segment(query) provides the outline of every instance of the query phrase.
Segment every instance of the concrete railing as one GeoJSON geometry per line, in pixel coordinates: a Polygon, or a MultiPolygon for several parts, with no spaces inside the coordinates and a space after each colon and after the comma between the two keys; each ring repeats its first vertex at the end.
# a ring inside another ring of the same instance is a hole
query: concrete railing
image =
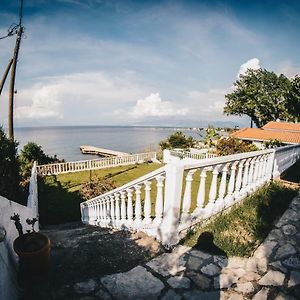
{"type": "Polygon", "coordinates": [[[194,161],[175,160],[161,168],[119,188],[94,198],[81,204],[82,221],[87,224],[97,225],[103,227],[125,228],[133,230],[140,230],[154,236],[166,246],[175,245],[186,230],[193,225],[203,221],[228,208],[255,191],[274,176],[274,171],[281,173],[294,163],[300,158],[300,145],[267,150],[251,152],[194,161]]]}
{"type": "Polygon", "coordinates": [[[216,157],[218,156],[216,154],[208,153],[193,153],[189,151],[179,150],[170,150],[170,155],[181,158],[182,159],[187,158],[199,160],[202,159],[206,159],[216,157]]]}
{"type": "MultiPolygon", "coordinates": [[[[15,253],[13,249],[13,242],[18,235],[18,234],[13,221],[9,218],[15,213],[20,215],[20,221],[23,227],[24,231],[29,228],[26,222],[27,217],[30,219],[38,217],[38,204],[37,183],[36,164],[34,164],[31,174],[29,189],[29,194],[27,204],[27,206],[22,205],[0,196],[0,227],[5,230],[6,234],[5,239],[0,242],[0,299],[18,299],[18,288],[16,272],[17,255],[15,253]]],[[[39,227],[37,222],[34,228],[38,231],[39,227]]]]}
{"type": "Polygon", "coordinates": [[[141,153],[129,155],[120,156],[104,158],[103,159],[87,160],[70,162],[58,163],[43,165],[37,165],[37,173],[42,176],[47,175],[54,175],[73,172],[86,171],[107,168],[138,163],[142,163],[146,161],[156,161],[156,152],[150,152],[148,153],[141,153]]]}

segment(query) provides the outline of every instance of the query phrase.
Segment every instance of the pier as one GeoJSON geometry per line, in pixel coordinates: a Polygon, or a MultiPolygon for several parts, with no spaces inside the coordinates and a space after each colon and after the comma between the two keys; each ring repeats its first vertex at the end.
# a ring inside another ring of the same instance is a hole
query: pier
{"type": "Polygon", "coordinates": [[[92,154],[101,156],[106,157],[117,156],[121,156],[130,155],[127,153],[118,151],[107,149],[97,147],[86,145],[82,145],[80,148],[82,154],[92,154]]]}

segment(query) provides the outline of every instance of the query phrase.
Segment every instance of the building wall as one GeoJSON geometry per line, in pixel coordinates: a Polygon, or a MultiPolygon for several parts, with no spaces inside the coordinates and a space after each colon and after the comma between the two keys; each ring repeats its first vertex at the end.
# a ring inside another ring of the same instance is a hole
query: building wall
{"type": "Polygon", "coordinates": [[[18,213],[20,216],[24,231],[26,230],[28,226],[25,220],[28,218],[33,218],[34,214],[32,209],[9,200],[1,196],[0,197],[0,227],[4,228],[6,232],[6,235],[4,240],[0,242],[0,299],[11,300],[18,299],[18,287],[16,277],[17,256],[13,250],[13,241],[17,238],[18,234],[13,221],[9,219],[14,213],[18,213]]]}

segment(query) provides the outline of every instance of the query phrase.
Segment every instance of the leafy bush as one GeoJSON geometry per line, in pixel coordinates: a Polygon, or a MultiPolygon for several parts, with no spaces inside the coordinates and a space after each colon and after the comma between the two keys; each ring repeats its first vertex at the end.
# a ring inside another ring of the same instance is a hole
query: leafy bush
{"type": "Polygon", "coordinates": [[[271,139],[269,140],[264,142],[264,144],[265,148],[269,149],[272,148],[276,148],[281,146],[284,144],[279,140],[275,139],[271,139]]]}
{"type": "Polygon", "coordinates": [[[160,142],[159,144],[162,150],[167,149],[172,149],[177,148],[188,149],[194,146],[196,142],[191,136],[185,136],[181,131],[177,131],[168,138],[167,139],[160,142]]]}
{"type": "Polygon", "coordinates": [[[53,157],[46,155],[42,149],[42,147],[32,142],[28,142],[23,148],[20,154],[19,159],[21,166],[21,175],[25,178],[29,177],[32,167],[34,161],[37,161],[38,164],[47,164],[51,163],[60,162],[60,160],[55,156],[53,157]]]}
{"type": "Polygon", "coordinates": [[[216,144],[216,151],[218,155],[222,156],[246,152],[257,151],[258,149],[255,145],[250,142],[241,141],[237,139],[230,137],[226,138],[224,138],[219,140],[216,144]]]}
{"type": "Polygon", "coordinates": [[[11,141],[7,138],[5,133],[2,127],[0,127],[0,195],[5,197],[11,200],[14,200],[18,202],[23,202],[20,198],[20,194],[21,192],[19,187],[20,179],[19,171],[20,169],[19,163],[17,157],[17,149],[18,143],[15,141],[11,141]]]}

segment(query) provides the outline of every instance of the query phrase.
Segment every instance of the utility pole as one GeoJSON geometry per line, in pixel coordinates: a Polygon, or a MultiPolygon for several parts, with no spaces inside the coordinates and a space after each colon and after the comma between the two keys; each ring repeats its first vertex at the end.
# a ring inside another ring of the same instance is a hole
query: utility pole
{"type": "Polygon", "coordinates": [[[13,57],[11,74],[10,81],[9,93],[8,114],[8,137],[12,142],[14,139],[14,133],[13,116],[14,116],[13,109],[14,104],[15,82],[16,68],[17,64],[20,45],[21,40],[24,29],[22,25],[23,4],[23,0],[21,0],[20,19],[18,27],[16,42],[14,50],[14,54],[13,57]]]}

